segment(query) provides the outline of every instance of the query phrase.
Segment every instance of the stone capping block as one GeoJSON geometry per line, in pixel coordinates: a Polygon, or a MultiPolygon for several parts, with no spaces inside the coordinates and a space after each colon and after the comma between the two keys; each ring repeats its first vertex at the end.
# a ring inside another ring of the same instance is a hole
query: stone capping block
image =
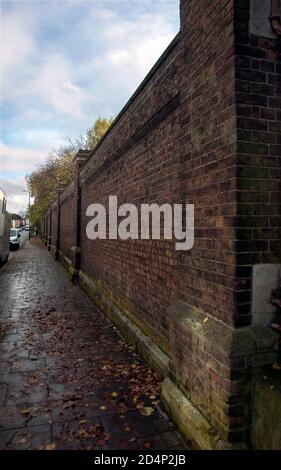
{"type": "Polygon", "coordinates": [[[250,326],[235,328],[231,327],[203,312],[182,302],[178,302],[169,308],[169,312],[171,320],[169,335],[170,335],[171,346],[176,342],[176,332],[186,328],[192,330],[193,334],[198,335],[211,344],[213,348],[222,351],[228,359],[237,356],[246,356],[248,366],[254,365],[255,361],[254,356],[259,355],[258,365],[272,363],[272,353],[277,354],[279,342],[279,334],[269,327],[255,326],[250,326]],[[264,354],[264,360],[261,359],[264,354]]]}

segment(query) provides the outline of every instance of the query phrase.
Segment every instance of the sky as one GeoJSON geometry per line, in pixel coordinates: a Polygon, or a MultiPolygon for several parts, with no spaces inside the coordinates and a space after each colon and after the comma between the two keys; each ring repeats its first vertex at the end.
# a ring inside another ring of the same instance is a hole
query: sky
{"type": "Polygon", "coordinates": [[[8,210],[12,212],[24,211],[28,202],[28,194],[22,191],[26,186],[25,176],[35,170],[39,163],[45,160],[50,152],[66,142],[67,137],[74,139],[85,132],[99,116],[105,117],[116,116],[161,54],[179,30],[179,0],[16,0],[0,0],[1,9],[0,24],[1,119],[0,124],[0,185],[8,195],[8,210]]]}

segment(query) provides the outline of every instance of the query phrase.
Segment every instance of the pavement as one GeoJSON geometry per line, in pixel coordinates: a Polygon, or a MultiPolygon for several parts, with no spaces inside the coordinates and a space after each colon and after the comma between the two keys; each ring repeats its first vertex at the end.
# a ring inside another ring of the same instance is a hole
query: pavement
{"type": "Polygon", "coordinates": [[[93,302],[80,288],[69,281],[63,267],[52,258],[39,240],[22,243],[22,248],[13,254],[7,264],[0,271],[0,324],[1,328],[0,351],[0,449],[58,449],[147,450],[188,449],[189,446],[161,408],[159,398],[160,378],[121,338],[116,330],[93,302]]]}

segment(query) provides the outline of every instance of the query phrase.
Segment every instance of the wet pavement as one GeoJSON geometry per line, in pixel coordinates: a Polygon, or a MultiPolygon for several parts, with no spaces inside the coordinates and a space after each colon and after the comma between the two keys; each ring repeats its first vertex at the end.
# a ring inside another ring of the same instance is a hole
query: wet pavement
{"type": "Polygon", "coordinates": [[[119,336],[114,328],[84,292],[68,280],[64,268],[52,258],[38,239],[24,245],[0,272],[0,322],[1,328],[0,351],[0,449],[144,449],[149,450],[186,449],[187,445],[173,424],[161,409],[159,402],[160,379],[119,336]]]}

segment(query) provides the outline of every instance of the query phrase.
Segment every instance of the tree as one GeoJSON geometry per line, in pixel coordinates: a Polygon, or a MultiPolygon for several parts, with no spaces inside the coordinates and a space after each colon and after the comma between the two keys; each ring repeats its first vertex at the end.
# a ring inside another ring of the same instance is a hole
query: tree
{"type": "Polygon", "coordinates": [[[114,118],[112,117],[108,119],[99,117],[91,128],[89,128],[86,134],[86,148],[89,150],[94,149],[97,144],[111,125],[113,122],[114,118]]]}
{"type": "Polygon", "coordinates": [[[77,152],[68,146],[66,146],[51,154],[48,158],[45,163],[41,164],[31,175],[27,176],[27,181],[28,187],[31,193],[31,196],[35,198],[33,205],[30,208],[28,212],[28,216],[31,220],[31,225],[38,225],[40,220],[48,207],[55,199],[57,195],[57,188],[63,186],[68,185],[74,177],[74,157],[77,152]]]}
{"type": "Polygon", "coordinates": [[[87,132],[85,136],[81,136],[74,140],[67,138],[67,144],[55,150],[49,155],[44,163],[40,164],[36,170],[26,177],[31,196],[35,198],[33,204],[30,208],[27,215],[30,219],[33,226],[38,226],[49,205],[54,201],[57,196],[57,191],[58,187],[66,186],[71,182],[74,177],[74,157],[80,148],[89,150],[93,149],[113,122],[113,118],[108,119],[102,118],[98,118],[93,125],[87,132]]]}

